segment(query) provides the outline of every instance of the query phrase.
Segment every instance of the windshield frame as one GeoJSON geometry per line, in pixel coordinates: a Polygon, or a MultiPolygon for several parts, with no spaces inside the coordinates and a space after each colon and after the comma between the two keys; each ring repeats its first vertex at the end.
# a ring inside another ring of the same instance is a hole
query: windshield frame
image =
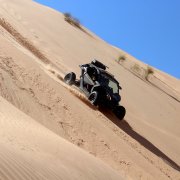
{"type": "Polygon", "coordinates": [[[100,83],[104,86],[109,89],[112,88],[113,92],[113,94],[114,94],[118,93],[119,95],[119,88],[120,90],[119,82],[113,77],[105,72],[102,72],[100,78],[101,83],[100,81],[100,83]],[[104,83],[105,79],[108,79],[109,80],[108,84],[106,84],[104,83]],[[110,86],[110,82],[111,82],[115,85],[117,85],[117,87],[110,86]]]}

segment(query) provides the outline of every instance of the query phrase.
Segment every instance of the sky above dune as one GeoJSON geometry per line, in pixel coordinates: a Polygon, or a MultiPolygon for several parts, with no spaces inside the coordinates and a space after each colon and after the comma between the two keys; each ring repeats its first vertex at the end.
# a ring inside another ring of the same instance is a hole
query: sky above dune
{"type": "Polygon", "coordinates": [[[107,42],[118,47],[142,61],[180,79],[180,0],[115,0],[105,0],[101,1],[95,0],[88,1],[88,0],[35,0],[37,2],[53,8],[61,12],[68,12],[81,21],[79,22],[83,25],[99,36],[107,42]]]}

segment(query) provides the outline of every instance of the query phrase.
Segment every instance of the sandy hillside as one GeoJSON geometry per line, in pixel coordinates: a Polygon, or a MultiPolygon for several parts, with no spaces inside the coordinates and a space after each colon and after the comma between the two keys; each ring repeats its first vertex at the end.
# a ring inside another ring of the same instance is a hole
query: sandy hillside
{"type": "Polygon", "coordinates": [[[0,179],[11,179],[15,180],[26,179],[73,179],[108,179],[117,180],[121,179],[120,175],[102,162],[80,149],[63,139],[58,136],[51,131],[41,125],[14,107],[8,102],[1,97],[0,100],[0,121],[1,129],[0,134],[1,138],[0,143],[1,150],[0,155],[0,179]]]}
{"type": "Polygon", "coordinates": [[[111,46],[86,29],[79,29],[65,22],[62,14],[51,9],[38,4],[30,0],[0,0],[0,93],[1,97],[0,102],[1,143],[0,162],[0,179],[25,179],[30,178],[55,179],[120,179],[121,177],[129,179],[180,179],[180,81],[154,68],[154,73],[145,80],[146,65],[121,50],[111,46]],[[85,97],[72,87],[67,86],[61,81],[64,74],[73,70],[78,76],[80,72],[78,65],[89,62],[95,58],[105,63],[119,81],[123,89],[121,93],[122,99],[121,104],[126,107],[127,113],[124,120],[120,122],[109,112],[100,112],[89,104],[85,97]],[[126,57],[126,61],[118,63],[117,58],[122,55],[126,57]],[[78,146],[73,146],[70,142],[78,146]]]}

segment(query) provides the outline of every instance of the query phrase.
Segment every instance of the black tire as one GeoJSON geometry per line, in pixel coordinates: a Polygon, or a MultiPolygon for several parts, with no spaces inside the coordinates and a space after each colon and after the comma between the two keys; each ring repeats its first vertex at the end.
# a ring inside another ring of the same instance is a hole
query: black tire
{"type": "Polygon", "coordinates": [[[64,80],[64,82],[70,85],[71,85],[75,84],[76,76],[74,72],[70,72],[72,73],[67,73],[69,74],[65,75],[64,80]]]}
{"type": "Polygon", "coordinates": [[[124,117],[126,113],[126,109],[122,106],[119,106],[115,107],[115,109],[113,111],[117,118],[121,120],[123,120],[124,117]]]}
{"type": "Polygon", "coordinates": [[[88,98],[92,105],[93,104],[95,106],[97,106],[99,101],[99,95],[98,91],[94,91],[90,93],[89,98],[88,98]]]}

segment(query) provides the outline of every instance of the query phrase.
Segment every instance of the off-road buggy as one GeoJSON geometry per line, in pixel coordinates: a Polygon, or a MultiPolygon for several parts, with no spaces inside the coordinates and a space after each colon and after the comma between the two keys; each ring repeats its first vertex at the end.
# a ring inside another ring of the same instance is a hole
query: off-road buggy
{"type": "Polygon", "coordinates": [[[64,78],[64,82],[70,85],[74,85],[80,89],[87,97],[91,103],[95,106],[108,108],[108,109],[112,110],[117,117],[121,120],[124,118],[126,111],[124,107],[119,105],[120,99],[121,101],[121,97],[119,94],[119,90],[122,89],[119,84],[119,82],[115,79],[113,75],[106,71],[107,67],[107,66],[96,60],[93,60],[92,62],[88,64],[80,65],[81,71],[80,80],[77,80],[74,72],[68,73],[64,78]]]}

